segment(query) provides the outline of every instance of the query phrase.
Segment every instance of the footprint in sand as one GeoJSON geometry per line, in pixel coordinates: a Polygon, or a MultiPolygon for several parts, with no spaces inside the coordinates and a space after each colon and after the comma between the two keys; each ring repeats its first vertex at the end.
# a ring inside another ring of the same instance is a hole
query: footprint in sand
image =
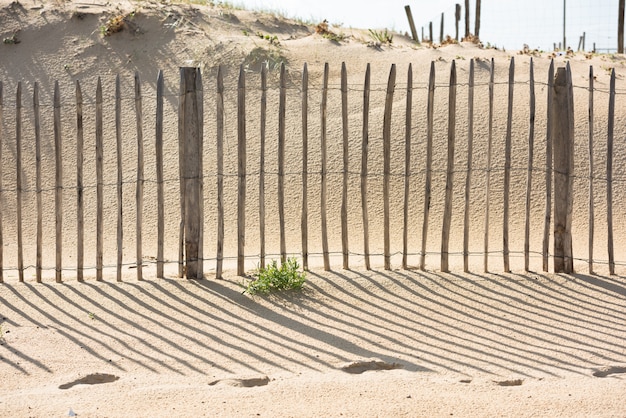
{"type": "Polygon", "coordinates": [[[96,374],[91,374],[84,377],[68,383],[60,385],[58,389],[68,389],[76,385],[84,384],[89,385],[109,383],[119,380],[119,377],[114,375],[108,374],[94,373],[96,374]]]}
{"type": "Polygon", "coordinates": [[[381,360],[375,359],[369,359],[367,360],[359,360],[347,363],[340,366],[340,369],[345,372],[352,374],[360,374],[369,371],[390,370],[399,369],[403,367],[400,363],[389,363],[381,360]]]}
{"type": "Polygon", "coordinates": [[[521,379],[510,379],[512,380],[495,381],[493,382],[500,386],[508,387],[511,386],[520,386],[523,384],[523,380],[521,379]]]}
{"type": "Polygon", "coordinates": [[[602,378],[615,374],[622,374],[626,373],[626,366],[608,366],[606,367],[600,368],[593,372],[593,376],[602,378]]]}
{"type": "Polygon", "coordinates": [[[253,387],[264,386],[268,384],[270,380],[268,376],[256,376],[258,377],[238,378],[232,378],[220,379],[210,382],[208,386],[213,386],[218,384],[222,384],[234,387],[241,387],[248,388],[253,387]]]}

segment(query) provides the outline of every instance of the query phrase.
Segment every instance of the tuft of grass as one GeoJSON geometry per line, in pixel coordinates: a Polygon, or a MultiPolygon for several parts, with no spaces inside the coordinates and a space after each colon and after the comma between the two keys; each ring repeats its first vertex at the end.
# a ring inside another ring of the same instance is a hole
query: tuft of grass
{"type": "Polygon", "coordinates": [[[321,35],[323,38],[339,43],[347,37],[342,33],[337,34],[329,29],[329,25],[327,20],[324,21],[316,25],[315,30],[316,33],[321,35]]]}
{"type": "Polygon", "coordinates": [[[300,290],[306,281],[306,274],[300,271],[300,266],[295,258],[288,258],[285,263],[281,263],[280,267],[275,259],[267,267],[258,269],[254,274],[255,279],[249,283],[243,293],[248,293],[252,295],[261,294],[267,294],[275,291],[290,290],[300,290]]]}
{"type": "Polygon", "coordinates": [[[369,29],[369,32],[370,36],[375,42],[379,42],[381,44],[392,44],[393,40],[393,34],[386,29],[379,31],[371,29],[369,29]]]}
{"type": "Polygon", "coordinates": [[[11,36],[3,39],[3,43],[5,44],[14,45],[20,43],[20,41],[17,36],[17,34],[14,34],[11,36]]]}

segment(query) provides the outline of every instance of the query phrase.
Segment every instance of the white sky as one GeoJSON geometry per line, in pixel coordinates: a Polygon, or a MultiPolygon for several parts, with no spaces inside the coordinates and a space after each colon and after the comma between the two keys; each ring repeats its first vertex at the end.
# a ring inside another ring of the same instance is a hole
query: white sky
{"type": "MultiPolygon", "coordinates": [[[[438,42],[441,13],[445,12],[444,33],[454,36],[454,12],[456,3],[465,4],[463,0],[229,0],[235,4],[242,5],[247,8],[277,11],[289,17],[295,17],[315,21],[326,19],[332,24],[365,29],[381,29],[386,28],[401,32],[410,32],[404,8],[408,3],[411,9],[419,35],[423,26],[428,37],[428,22],[433,21],[434,38],[438,42]]],[[[563,0],[482,0],[481,40],[512,49],[521,49],[525,42],[532,48],[548,50],[563,39],[563,0]]],[[[617,48],[617,22],[618,0],[565,0],[567,5],[567,17],[566,32],[568,45],[576,49],[581,35],[586,32],[586,49],[590,50],[595,41],[598,48],[617,48]]],[[[474,14],[475,0],[470,0],[471,32],[474,32],[474,14]]],[[[464,9],[460,25],[462,34],[464,30],[464,9]]]]}

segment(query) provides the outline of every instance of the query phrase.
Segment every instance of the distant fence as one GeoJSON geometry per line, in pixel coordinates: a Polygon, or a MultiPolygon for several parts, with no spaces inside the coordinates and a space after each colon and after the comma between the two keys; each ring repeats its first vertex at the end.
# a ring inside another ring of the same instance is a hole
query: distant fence
{"type": "Polygon", "coordinates": [[[164,265],[178,265],[178,276],[201,278],[208,266],[221,278],[225,260],[236,260],[237,274],[245,275],[247,259],[264,265],[268,256],[299,256],[305,268],[310,268],[310,256],[321,257],[325,270],[332,267],[331,256],[339,255],[346,270],[357,257],[369,270],[372,256],[381,256],[385,270],[392,268],[392,257],[399,257],[402,268],[427,268],[427,259],[437,257],[441,271],[450,271],[449,256],[461,257],[464,271],[470,271],[470,258],[482,257],[482,270],[487,271],[495,252],[502,257],[504,271],[510,271],[510,256],[520,255],[528,272],[531,257],[540,256],[543,271],[548,271],[551,254],[555,271],[572,272],[575,260],[584,261],[592,273],[595,263],[607,264],[611,275],[616,265],[613,237],[613,185],[622,196],[624,179],[614,179],[615,71],[611,71],[608,99],[606,138],[606,176],[598,176],[594,167],[597,140],[594,136],[594,75],[590,68],[589,86],[575,88],[588,91],[588,148],[582,157],[589,162],[586,176],[574,173],[574,99],[571,69],[550,66],[547,83],[536,83],[548,93],[541,116],[536,109],[534,67],[531,58],[529,81],[515,82],[515,59],[511,59],[507,82],[496,82],[493,60],[480,63],[489,80],[475,82],[475,60],[469,62],[468,83],[458,82],[456,62],[451,64],[448,84],[435,84],[435,62],[431,63],[427,85],[414,86],[412,65],[402,90],[400,118],[394,112],[398,88],[396,65],[392,66],[385,88],[372,87],[369,64],[362,89],[349,85],[346,67],[342,65],[339,86],[329,85],[329,65],[325,66],[320,82],[310,88],[308,66],[294,76],[281,67],[276,88],[268,88],[268,69],[261,70],[259,87],[246,86],[247,71],[240,67],[236,88],[226,87],[221,67],[215,76],[216,89],[210,92],[198,69],[182,68],[179,94],[166,94],[162,71],[157,78],[151,140],[144,140],[144,99],[138,74],[134,78],[134,96],[128,98],[116,77],[113,107],[115,134],[105,132],[103,88],[99,78],[94,99],[86,103],[95,114],[87,116],[80,83],[76,81],[74,106],[62,101],[59,84],[55,82],[50,122],[53,141],[43,139],[51,135],[42,130],[39,85],[34,83],[32,113],[24,117],[22,82],[17,84],[13,126],[8,129],[5,85],[0,83],[0,151],[11,150],[11,156],[0,155],[0,283],[8,272],[16,272],[18,281],[25,281],[25,270],[35,269],[34,281],[42,281],[44,271],[53,269],[43,263],[44,253],[55,253],[55,281],[61,282],[64,274],[83,280],[85,269],[95,269],[96,280],[103,280],[105,267],[115,267],[117,280],[123,280],[122,267],[136,268],[137,279],[143,279],[143,265],[155,262],[157,278],[165,275],[164,265]],[[598,181],[606,187],[606,228],[608,261],[594,259],[594,238],[598,181]],[[131,100],[134,108],[136,169],[129,180],[123,159],[127,158],[128,114],[122,112],[122,102],[131,100]],[[588,258],[573,258],[572,223],[587,220],[588,258]],[[516,83],[528,88],[527,126],[520,129],[513,114],[516,83]],[[588,190],[588,215],[583,217],[573,204],[575,186],[588,190]],[[24,224],[34,224],[34,262],[25,256],[24,224]],[[44,238],[44,215],[53,206],[54,246],[44,238]],[[494,91],[498,87],[507,88],[507,111],[495,108],[494,91]],[[523,232],[523,251],[511,250],[511,225],[523,232]],[[502,246],[493,250],[494,212],[501,221],[502,246]],[[95,261],[86,260],[86,227],[95,238],[95,261]],[[115,238],[115,263],[105,263],[105,240],[115,238]],[[63,132],[62,109],[75,120],[73,135],[63,132]],[[457,115],[457,89],[461,87],[468,104],[461,117],[457,115]],[[131,263],[123,261],[128,229],[133,231],[131,263]],[[176,243],[178,259],[174,261],[165,256],[167,241],[176,243]],[[504,155],[494,155],[493,140],[504,136],[504,155]],[[152,150],[150,178],[145,175],[146,145],[152,150]],[[474,115],[475,90],[478,86],[483,113],[474,115]],[[451,249],[451,233],[462,238],[462,248],[456,252],[451,249]],[[54,163],[54,179],[46,179],[42,164],[54,163]],[[16,265],[7,265],[6,248],[14,248],[16,265]],[[93,147],[86,147],[84,121],[88,117],[93,130],[86,134],[93,147]],[[372,237],[382,241],[382,252],[370,248],[372,237]],[[105,143],[116,147],[112,158],[105,159],[105,143]],[[146,235],[145,214],[157,221],[146,235]],[[259,151],[251,156],[247,150],[252,136],[259,151]],[[170,153],[177,153],[177,169],[167,163],[170,153]],[[382,126],[382,139],[370,131],[370,126],[382,126]],[[435,90],[445,90],[447,99],[436,101],[435,90]],[[495,174],[504,179],[497,182],[499,198],[494,199],[495,174]],[[540,250],[532,251],[532,237],[540,239],[540,250]],[[255,126],[251,127],[250,103],[260,106],[253,111],[255,126]],[[164,97],[177,112],[164,112],[164,97]],[[68,241],[74,260],[66,266],[68,241]],[[277,129],[269,144],[267,125],[277,129]],[[425,103],[414,99],[414,92],[424,93],[425,103]],[[7,232],[7,218],[15,222],[11,235],[7,232]],[[25,136],[24,118],[34,123],[25,136]],[[277,115],[267,111],[268,103],[276,104],[277,115]],[[452,222],[453,212],[462,213],[462,221],[452,222]],[[538,154],[545,158],[545,166],[535,164],[538,154]],[[440,225],[441,241],[431,239],[440,225]],[[331,249],[335,241],[342,242],[338,252],[331,249]],[[538,152],[535,137],[540,137],[543,146],[538,152]],[[145,185],[154,187],[146,200],[145,185]],[[152,249],[147,256],[144,244],[149,241],[152,249]],[[524,204],[511,206],[512,197],[524,204]],[[459,142],[457,131],[468,136],[459,142]],[[177,136],[166,129],[177,126],[177,136]],[[329,142],[329,133],[341,142],[329,142]],[[267,169],[270,159],[277,171],[267,169]],[[277,199],[268,204],[267,193],[277,199]],[[236,187],[223,185],[234,179],[236,187]],[[278,252],[267,252],[267,243],[278,252]],[[251,199],[250,186],[258,193],[251,199]],[[356,124],[361,132],[349,129],[356,124]]]}

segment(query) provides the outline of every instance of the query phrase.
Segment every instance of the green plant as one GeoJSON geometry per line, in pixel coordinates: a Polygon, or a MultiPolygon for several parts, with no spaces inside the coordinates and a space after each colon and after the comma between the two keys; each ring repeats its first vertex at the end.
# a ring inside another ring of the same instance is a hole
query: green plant
{"type": "Polygon", "coordinates": [[[369,29],[369,32],[370,36],[374,41],[379,42],[382,44],[391,44],[393,40],[393,34],[391,33],[386,29],[379,31],[369,29]]]}
{"type": "Polygon", "coordinates": [[[249,283],[243,293],[248,293],[252,295],[259,294],[266,294],[275,291],[288,290],[290,289],[297,290],[301,289],[306,280],[305,273],[300,271],[300,266],[295,258],[289,258],[279,266],[275,259],[266,268],[260,268],[254,273],[255,279],[249,283]]]}
{"type": "Polygon", "coordinates": [[[91,312],[89,312],[88,315],[91,320],[95,320],[96,318],[96,317],[95,313],[91,312]]]}
{"type": "Polygon", "coordinates": [[[20,43],[20,41],[17,37],[17,34],[14,34],[11,36],[3,39],[3,43],[6,44],[12,44],[12,45],[20,43]]]}

